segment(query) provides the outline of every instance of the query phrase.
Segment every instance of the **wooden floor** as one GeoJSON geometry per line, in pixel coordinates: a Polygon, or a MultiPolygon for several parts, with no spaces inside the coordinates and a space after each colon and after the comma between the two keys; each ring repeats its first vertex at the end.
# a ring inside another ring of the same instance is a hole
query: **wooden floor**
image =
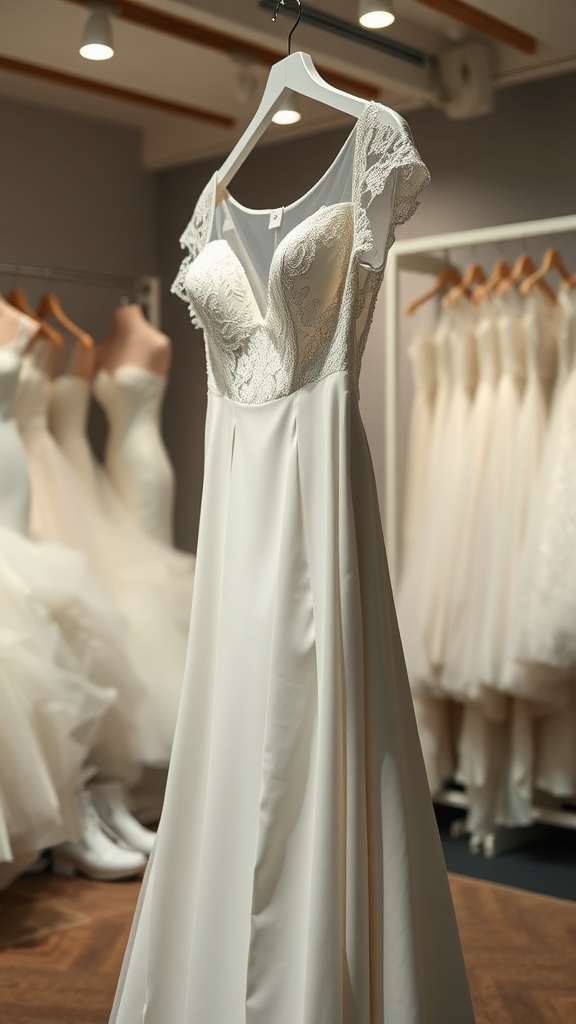
{"type": "MultiPolygon", "coordinates": [[[[0,894],[0,944],[18,928],[20,944],[0,950],[0,1023],[5,1024],[106,1024],[138,889],[137,883],[104,884],[80,880],[61,880],[48,875],[23,879],[5,894],[0,894]],[[46,935],[48,928],[58,928],[46,935]]],[[[576,1024],[576,904],[453,876],[451,881],[478,1024],[576,1024]]]]}

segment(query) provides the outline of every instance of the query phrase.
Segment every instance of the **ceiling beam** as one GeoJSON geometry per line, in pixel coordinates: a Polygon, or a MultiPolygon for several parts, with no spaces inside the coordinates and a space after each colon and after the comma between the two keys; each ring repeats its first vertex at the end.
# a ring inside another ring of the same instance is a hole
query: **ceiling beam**
{"type": "Polygon", "coordinates": [[[488,14],[459,0],[416,0],[421,4],[462,23],[475,30],[497,41],[505,44],[522,52],[532,54],[536,52],[537,42],[535,38],[488,14]]]}
{"type": "Polygon", "coordinates": [[[235,121],[231,117],[193,106],[128,89],[73,74],[63,72],[44,66],[13,59],[0,54],[0,70],[6,71],[103,96],[110,99],[118,100],[147,107],[178,116],[196,120],[227,129],[235,127],[235,121]]]}
{"type": "MultiPolygon", "coordinates": [[[[233,34],[207,27],[184,17],[156,9],[136,0],[114,0],[113,9],[113,17],[119,18],[134,25],[171,36],[179,40],[227,54],[231,56],[242,56],[248,58],[254,63],[268,68],[282,58],[282,52],[242,38],[233,34]]],[[[319,73],[334,86],[368,99],[377,99],[380,93],[379,89],[363,80],[336,72],[325,66],[317,65],[319,73]]],[[[90,8],[90,0],[66,0],[74,5],[90,8]]]]}

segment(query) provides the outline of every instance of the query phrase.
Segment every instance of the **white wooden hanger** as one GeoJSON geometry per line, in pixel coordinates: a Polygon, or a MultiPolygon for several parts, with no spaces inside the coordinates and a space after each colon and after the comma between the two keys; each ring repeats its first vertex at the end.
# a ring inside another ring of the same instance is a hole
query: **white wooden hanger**
{"type": "MultiPolygon", "coordinates": [[[[217,174],[217,185],[223,188],[227,186],[270,124],[274,115],[292,92],[319,102],[350,115],[358,119],[366,108],[368,101],[333,87],[322,79],[308,54],[300,51],[289,55],[272,66],[259,107],[247,128],[217,174]]],[[[389,108],[379,104],[382,123],[403,130],[403,122],[399,115],[389,108]]],[[[279,0],[276,10],[285,1],[279,0]]]]}

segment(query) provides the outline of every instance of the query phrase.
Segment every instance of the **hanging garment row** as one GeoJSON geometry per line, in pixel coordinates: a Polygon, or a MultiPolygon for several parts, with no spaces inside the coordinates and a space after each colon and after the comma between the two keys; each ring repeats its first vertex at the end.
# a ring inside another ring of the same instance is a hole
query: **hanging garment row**
{"type": "Polygon", "coordinates": [[[3,557],[0,572],[0,882],[5,883],[50,846],[54,869],[65,875],[81,871],[91,877],[115,878],[142,873],[154,836],[128,811],[127,789],[137,782],[144,767],[165,768],[169,761],[184,664],[195,559],[171,546],[173,476],[161,438],[159,418],[169,364],[169,341],[147,323],[137,305],[117,309],[108,338],[96,349],[91,338],[68,319],[55,296],[45,296],[35,314],[19,289],[0,301],[0,542],[3,557]],[[91,393],[105,406],[110,426],[104,469],[93,456],[85,429],[91,393]],[[58,376],[63,353],[62,328],[74,342],[67,368],[58,376]]]}
{"type": "Polygon", "coordinates": [[[538,271],[528,257],[520,256],[512,270],[500,261],[487,279],[476,264],[456,282],[451,269],[423,299],[447,289],[435,329],[416,331],[410,349],[414,387],[403,525],[402,566],[398,592],[398,614],[432,794],[453,778],[465,786],[469,808],[467,826],[473,837],[481,838],[500,826],[530,825],[535,803],[573,801],[576,795],[576,490],[576,278],[570,276],[557,250],[548,250],[538,271]],[[556,295],[546,280],[547,272],[559,269],[563,284],[556,295]]]}

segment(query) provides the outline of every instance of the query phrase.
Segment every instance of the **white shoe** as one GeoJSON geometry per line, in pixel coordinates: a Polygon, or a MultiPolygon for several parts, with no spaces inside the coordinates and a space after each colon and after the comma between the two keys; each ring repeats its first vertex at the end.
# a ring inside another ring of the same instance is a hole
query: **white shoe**
{"type": "Polygon", "coordinates": [[[90,789],[95,807],[99,816],[106,824],[126,846],[149,857],[156,837],[156,833],[144,827],[134,816],[128,808],[124,790],[121,784],[116,782],[93,784],[90,789]]]}
{"type": "Polygon", "coordinates": [[[146,865],[146,859],[141,853],[121,847],[110,836],[106,825],[100,821],[89,793],[83,791],[79,796],[79,812],[82,823],[82,836],[80,840],[65,842],[55,847],[52,852],[52,867],[54,874],[64,877],[72,877],[78,873],[95,880],[117,880],[142,875],[146,865]]]}

